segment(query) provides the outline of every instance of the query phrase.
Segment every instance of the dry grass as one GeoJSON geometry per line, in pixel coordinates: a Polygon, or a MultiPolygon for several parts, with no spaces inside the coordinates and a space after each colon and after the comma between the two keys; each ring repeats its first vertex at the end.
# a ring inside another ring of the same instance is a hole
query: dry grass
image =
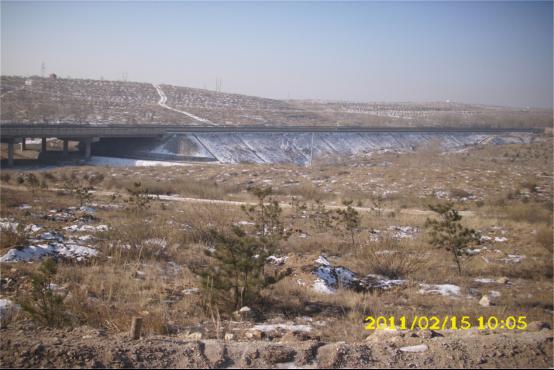
{"type": "MultiPolygon", "coordinates": [[[[321,198],[327,206],[338,206],[343,198],[359,200],[363,207],[374,207],[373,194],[390,191],[381,211],[367,209],[362,212],[362,228],[356,236],[357,248],[351,248],[344,235],[332,229],[320,230],[307,215],[295,214],[294,208],[283,208],[286,226],[299,231],[279,244],[279,255],[288,255],[299,261],[287,277],[263,290],[264,301],[257,307],[266,319],[280,314],[290,319],[307,315],[326,324],[316,327],[324,339],[355,341],[367,336],[363,323],[364,316],[467,315],[477,317],[483,315],[527,315],[529,320],[552,321],[552,172],[552,159],[542,142],[531,145],[486,147],[460,154],[440,155],[432,148],[408,155],[380,154],[351,166],[321,164],[308,169],[284,165],[266,166],[242,165],[218,166],[200,164],[183,168],[61,168],[36,173],[54,189],[68,179],[94,182],[97,190],[118,192],[122,196],[114,201],[101,195],[95,195],[93,202],[100,204],[113,203],[123,208],[98,210],[99,222],[110,225],[110,231],[97,234],[100,257],[83,264],[63,262],[56,283],[67,288],[70,294],[66,303],[76,322],[117,332],[127,331],[132,315],[143,314],[148,333],[172,333],[185,331],[187,327],[209,320],[198,295],[183,295],[182,290],[199,286],[197,279],[190,271],[209,262],[203,253],[212,243],[208,232],[209,228],[224,229],[247,218],[237,206],[153,200],[149,209],[139,214],[125,211],[126,190],[136,178],[152,193],[212,199],[252,200],[246,189],[270,182],[280,202],[289,203],[292,196],[311,202],[321,198]],[[435,191],[445,191],[445,199],[457,200],[458,208],[470,211],[463,219],[463,224],[493,237],[506,237],[508,241],[483,243],[487,249],[463,262],[464,275],[458,275],[449,252],[430,247],[424,229],[410,239],[397,241],[388,238],[369,243],[369,230],[408,225],[421,228],[428,214],[417,212],[436,199],[435,191]],[[313,261],[320,253],[332,257],[333,263],[347,267],[361,275],[372,273],[409,280],[408,287],[363,294],[341,288],[333,295],[318,294],[311,289],[313,261]],[[419,283],[459,285],[463,290],[459,297],[446,297],[419,293],[419,283]],[[484,308],[477,303],[480,296],[492,290],[502,293],[494,306],[484,308]],[[482,285],[475,278],[497,278],[503,276],[510,278],[510,284],[482,285]],[[506,263],[501,260],[510,254],[526,256],[520,263],[506,263]],[[472,194],[477,200],[458,200],[472,194]],[[176,272],[173,263],[181,268],[176,272]]],[[[41,219],[38,215],[50,209],[78,205],[77,198],[50,190],[38,190],[34,197],[27,188],[13,189],[17,172],[2,172],[1,216],[58,230],[66,225],[41,219]],[[31,212],[18,209],[22,203],[32,204],[31,212]]],[[[16,275],[35,268],[35,264],[15,264],[16,275]]],[[[2,248],[12,247],[17,243],[2,231],[2,248]]],[[[7,296],[17,294],[17,288],[2,292],[7,296]]]]}

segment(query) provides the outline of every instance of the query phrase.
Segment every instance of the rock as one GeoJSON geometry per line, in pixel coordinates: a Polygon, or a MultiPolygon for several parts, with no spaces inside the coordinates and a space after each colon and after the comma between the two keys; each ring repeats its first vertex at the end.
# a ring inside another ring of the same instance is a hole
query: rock
{"type": "Polygon", "coordinates": [[[264,334],[264,332],[260,330],[255,329],[251,329],[247,331],[246,331],[244,335],[245,338],[255,340],[259,340],[263,338],[264,334]]]}
{"type": "Polygon", "coordinates": [[[376,330],[370,335],[366,339],[366,341],[373,342],[391,341],[393,342],[397,341],[407,333],[407,331],[401,331],[393,329],[387,329],[376,330]]]}
{"type": "Polygon", "coordinates": [[[544,329],[550,329],[550,325],[548,323],[540,321],[534,321],[529,323],[526,330],[530,332],[536,332],[540,331],[544,329]]]}
{"type": "Polygon", "coordinates": [[[307,314],[316,314],[321,312],[322,310],[321,306],[317,304],[306,304],[304,307],[304,312],[307,314]]]}
{"type": "Polygon", "coordinates": [[[280,363],[291,362],[295,359],[296,351],[292,348],[287,346],[279,345],[268,345],[262,354],[263,359],[269,363],[275,364],[276,363],[280,363]]]}
{"type": "Polygon", "coordinates": [[[419,344],[421,345],[418,345],[402,347],[399,349],[401,352],[414,353],[419,353],[424,352],[428,350],[428,346],[424,344],[419,344]]]}
{"type": "Polygon", "coordinates": [[[220,344],[215,341],[206,341],[204,344],[204,348],[203,352],[205,356],[209,362],[211,368],[220,368],[224,365],[225,361],[225,345],[220,344]]]}
{"type": "Polygon", "coordinates": [[[490,296],[485,295],[479,300],[479,304],[484,307],[489,307],[492,303],[489,297],[490,296]]]}
{"type": "Polygon", "coordinates": [[[316,359],[319,368],[335,368],[340,367],[343,363],[345,358],[349,352],[349,348],[345,342],[337,342],[321,346],[318,350],[316,359]]]}
{"type": "Polygon", "coordinates": [[[509,278],[507,277],[501,277],[496,280],[496,282],[499,284],[507,284],[509,282],[509,278]]]}
{"type": "Polygon", "coordinates": [[[442,336],[441,334],[432,330],[426,329],[422,330],[419,330],[416,334],[417,337],[424,339],[428,339],[442,336]]]}
{"type": "Polygon", "coordinates": [[[235,336],[233,333],[225,333],[224,338],[225,341],[230,341],[234,340],[235,336]]]}
{"type": "Polygon", "coordinates": [[[288,343],[306,341],[313,339],[314,339],[309,333],[303,332],[287,332],[281,337],[280,342],[284,343],[288,343]]]}
{"type": "Polygon", "coordinates": [[[255,315],[254,314],[253,310],[246,306],[245,306],[240,309],[239,310],[234,312],[233,315],[237,320],[248,320],[253,319],[255,315]]]}
{"type": "Polygon", "coordinates": [[[41,353],[44,349],[45,348],[41,343],[37,344],[32,348],[31,352],[35,354],[41,353]]]}
{"type": "Polygon", "coordinates": [[[187,335],[187,339],[194,340],[201,340],[203,336],[202,333],[198,332],[194,332],[187,335]]]}

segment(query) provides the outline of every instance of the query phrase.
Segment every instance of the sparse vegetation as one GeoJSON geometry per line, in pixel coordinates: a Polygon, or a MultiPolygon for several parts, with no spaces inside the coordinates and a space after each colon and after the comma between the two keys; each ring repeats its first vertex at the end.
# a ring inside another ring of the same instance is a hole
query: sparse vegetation
{"type": "Polygon", "coordinates": [[[351,246],[354,249],[356,245],[355,236],[360,230],[361,218],[358,212],[352,206],[352,201],[348,200],[347,201],[343,201],[343,205],[347,208],[337,210],[338,218],[338,224],[342,226],[350,238],[351,246]]]}

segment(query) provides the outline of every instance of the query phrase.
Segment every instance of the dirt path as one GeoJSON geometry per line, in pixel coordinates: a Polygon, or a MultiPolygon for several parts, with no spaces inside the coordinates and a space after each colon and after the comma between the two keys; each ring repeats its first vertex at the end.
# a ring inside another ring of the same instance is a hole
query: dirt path
{"type": "Polygon", "coordinates": [[[157,91],[160,97],[160,99],[157,104],[164,108],[171,110],[175,112],[183,114],[195,120],[200,122],[214,125],[212,122],[206,119],[201,118],[192,114],[188,112],[179,110],[171,107],[166,104],[167,100],[167,97],[159,85],[157,85],[153,84],[153,86],[157,91]]]}
{"type": "MultiPolygon", "coordinates": [[[[176,195],[159,195],[151,194],[150,196],[161,200],[168,201],[215,205],[226,205],[239,207],[243,205],[253,205],[258,204],[253,202],[210,199],[200,198],[184,197],[176,195]]],[[[414,215],[429,216],[434,214],[434,212],[429,210],[411,209],[402,209],[399,213],[409,215],[414,215]]],[[[361,207],[352,207],[356,210],[363,213],[379,211],[377,208],[361,207]]],[[[24,191],[28,190],[24,187],[2,184],[0,189],[4,188],[14,190],[24,191]]],[[[109,197],[116,194],[115,192],[103,191],[92,191],[93,194],[109,197]]],[[[470,211],[459,211],[460,214],[465,217],[469,217],[474,216],[474,212],[470,211]]],[[[344,206],[338,206],[326,204],[326,208],[334,210],[344,208],[344,206]]],[[[392,209],[381,208],[380,212],[384,213],[396,211],[392,209]]],[[[280,203],[279,205],[283,208],[289,208],[292,206],[287,203],[280,203]]],[[[63,191],[63,189],[57,188],[48,188],[49,191],[63,191]]]]}
{"type": "Polygon", "coordinates": [[[168,368],[180,367],[185,368],[234,368],[238,367],[257,368],[366,368],[371,367],[392,368],[499,368],[552,367],[552,330],[518,333],[514,332],[488,333],[474,331],[449,334],[432,338],[408,337],[400,338],[388,337],[356,343],[337,342],[325,343],[316,339],[302,340],[283,338],[279,341],[191,340],[166,336],[150,336],[134,341],[123,334],[108,336],[97,330],[84,327],[67,330],[34,329],[21,327],[0,330],[0,362],[2,367],[51,367],[168,368]]]}
{"type": "MultiPolygon", "coordinates": [[[[253,202],[210,199],[200,198],[184,197],[176,195],[162,195],[150,194],[151,197],[161,200],[178,202],[204,204],[215,205],[226,205],[239,207],[243,205],[253,205],[258,204],[253,202]]],[[[429,216],[434,214],[434,212],[429,210],[411,209],[402,209],[399,213],[409,215],[414,215],[429,216]]],[[[25,187],[1,184],[0,188],[24,191],[28,190],[25,187]]],[[[376,208],[362,207],[352,207],[356,210],[363,213],[380,211],[376,208]]],[[[108,197],[117,194],[116,192],[104,191],[91,191],[93,194],[108,197]]],[[[475,215],[473,211],[459,211],[460,214],[465,217],[470,217],[475,215]]],[[[344,208],[344,206],[326,205],[325,206],[329,209],[335,210],[344,208]]],[[[395,210],[391,209],[381,208],[380,213],[395,212],[395,210]]],[[[281,202],[279,205],[283,208],[291,208],[291,204],[281,202]]],[[[48,188],[47,190],[56,192],[65,190],[58,188],[48,188]]]]}

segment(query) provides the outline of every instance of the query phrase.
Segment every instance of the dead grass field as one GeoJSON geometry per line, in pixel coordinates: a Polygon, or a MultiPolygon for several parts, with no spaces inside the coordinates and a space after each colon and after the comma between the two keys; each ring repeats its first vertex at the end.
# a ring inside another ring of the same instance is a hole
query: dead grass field
{"type": "MultiPolygon", "coordinates": [[[[285,278],[263,290],[262,299],[254,309],[260,322],[295,321],[307,317],[317,333],[326,340],[359,341],[367,336],[363,323],[365,316],[463,316],[527,316],[528,321],[545,321],[552,326],[553,308],[552,199],[552,137],[545,137],[540,141],[527,145],[482,146],[457,153],[443,154],[433,150],[409,154],[382,153],[346,163],[318,164],[308,168],[284,165],[193,165],[184,167],[144,168],[68,167],[34,172],[47,188],[33,188],[18,184],[19,170],[2,170],[0,218],[28,225],[40,225],[43,230],[69,234],[65,227],[75,222],[44,219],[49,210],[80,206],[76,197],[61,190],[66,182],[84,183],[95,177],[95,193],[87,203],[96,209],[93,224],[108,224],[108,230],[91,232],[98,255],[80,262],[68,259],[61,261],[55,283],[67,293],[65,304],[73,325],[87,325],[116,333],[128,330],[131,315],[144,316],[146,333],[180,334],[202,331],[206,337],[219,335],[216,328],[230,326],[230,312],[222,312],[219,320],[205,309],[194,268],[211,263],[204,253],[211,245],[208,228],[224,229],[248,219],[240,208],[231,204],[204,204],[153,199],[148,207],[137,212],[131,210],[126,189],[139,181],[149,193],[197,198],[254,202],[255,198],[247,191],[257,186],[272,186],[275,196],[283,205],[285,225],[297,231],[287,240],[279,241],[277,256],[288,256],[286,263],[273,268],[286,272],[285,278]],[[473,256],[464,261],[464,274],[459,276],[449,252],[431,247],[424,225],[428,203],[450,200],[464,213],[463,223],[487,237],[473,256]],[[404,286],[362,293],[339,287],[334,294],[323,294],[313,290],[314,260],[324,254],[334,266],[344,266],[359,275],[378,274],[407,280],[404,286]],[[340,207],[342,200],[351,200],[361,209],[362,223],[355,236],[356,245],[351,247],[348,237],[340,229],[316,227],[313,220],[291,205],[292,197],[313,206],[316,199],[329,207],[340,207]],[[459,295],[421,294],[421,284],[451,284],[460,287],[459,295]],[[479,305],[479,298],[495,291],[494,304],[488,307],[479,305]],[[391,239],[398,227],[411,227],[405,236],[391,239]],[[499,283],[495,280],[504,277],[508,283],[499,283]]],[[[37,263],[1,263],[2,298],[14,300],[29,287],[28,272],[36,269],[37,263]]],[[[1,229],[1,254],[20,243],[14,233],[1,229]]],[[[26,316],[20,313],[13,320],[27,320],[26,316]]]]}

